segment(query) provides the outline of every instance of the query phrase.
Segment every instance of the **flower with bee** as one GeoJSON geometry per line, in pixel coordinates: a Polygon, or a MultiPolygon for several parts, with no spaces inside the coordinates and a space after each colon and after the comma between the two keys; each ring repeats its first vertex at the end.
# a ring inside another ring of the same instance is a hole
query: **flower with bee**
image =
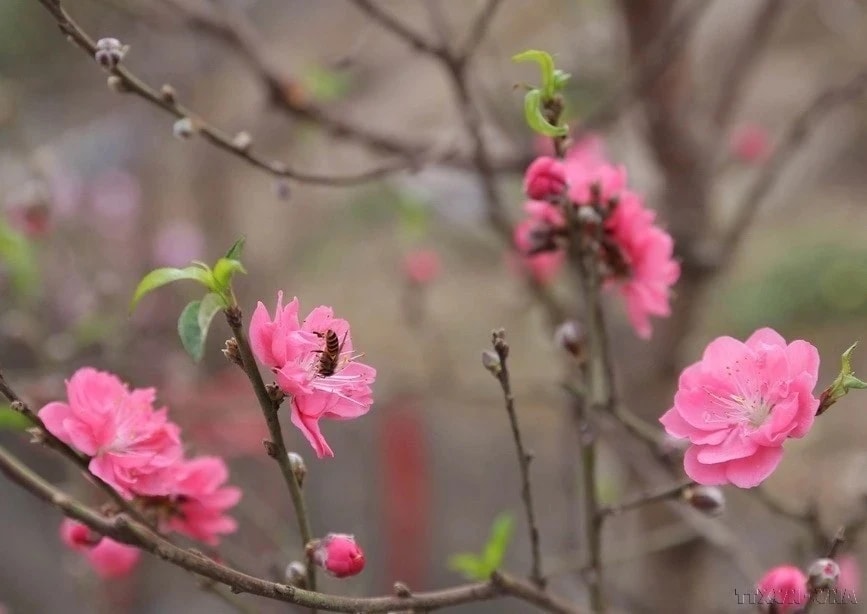
{"type": "Polygon", "coordinates": [[[263,303],[259,303],[252,317],[250,327],[250,342],[256,358],[271,369],[281,390],[291,397],[291,420],[306,437],[320,458],[333,456],[333,452],[321,432],[318,421],[323,418],[342,420],[359,417],[367,413],[372,403],[372,384],[376,376],[375,369],[358,361],[361,355],[354,353],[349,324],[345,319],[335,318],[331,307],[321,306],[314,308],[303,322],[298,322],[299,303],[296,297],[285,307],[280,291],[273,320],[263,303]]]}

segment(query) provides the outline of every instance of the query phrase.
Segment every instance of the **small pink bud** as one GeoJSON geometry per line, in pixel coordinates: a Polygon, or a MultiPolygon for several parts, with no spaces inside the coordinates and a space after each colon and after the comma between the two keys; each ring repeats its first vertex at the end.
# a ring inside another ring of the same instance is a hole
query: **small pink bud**
{"type": "Polygon", "coordinates": [[[768,158],[772,150],[771,139],[766,129],[759,124],[745,124],[735,129],[731,136],[730,147],[732,155],[743,163],[756,165],[760,164],[768,158]]]}
{"type": "Polygon", "coordinates": [[[822,558],[813,562],[808,569],[808,584],[813,590],[828,589],[835,587],[840,575],[840,567],[834,560],[827,558],[822,558]]]}
{"type": "Polygon", "coordinates": [[[313,562],[334,577],[341,578],[352,576],[361,572],[364,568],[366,558],[352,535],[332,533],[321,539],[312,541],[307,547],[308,556],[312,558],[313,562]]]}
{"type": "Polygon", "coordinates": [[[530,164],[526,171],[524,179],[524,188],[526,195],[535,200],[543,200],[560,195],[566,187],[565,169],[562,162],[554,158],[546,156],[540,156],[530,164]]]}
{"type": "Polygon", "coordinates": [[[582,326],[579,322],[572,320],[567,320],[559,325],[555,331],[554,336],[554,341],[556,346],[563,349],[570,354],[576,357],[580,356],[585,339],[585,333],[582,326]]]}
{"type": "Polygon", "coordinates": [[[103,38],[98,40],[95,47],[94,58],[100,65],[109,70],[115,68],[125,55],[127,48],[121,44],[119,40],[114,38],[103,38]]]}
{"type": "Polygon", "coordinates": [[[441,268],[440,260],[437,252],[430,250],[416,250],[409,253],[405,256],[403,264],[404,272],[408,280],[413,283],[419,285],[426,285],[432,282],[439,276],[441,268]]]}
{"type": "Polygon", "coordinates": [[[781,565],[771,569],[758,581],[757,588],[761,592],[763,604],[773,604],[776,614],[792,614],[802,605],[806,603],[809,598],[806,585],[807,579],[803,572],[797,567],[790,565],[781,565]]]}
{"type": "Polygon", "coordinates": [[[79,522],[66,518],[61,524],[60,531],[62,540],[66,545],[75,550],[84,550],[89,549],[97,545],[102,540],[102,536],[91,529],[87,526],[79,522]]]}

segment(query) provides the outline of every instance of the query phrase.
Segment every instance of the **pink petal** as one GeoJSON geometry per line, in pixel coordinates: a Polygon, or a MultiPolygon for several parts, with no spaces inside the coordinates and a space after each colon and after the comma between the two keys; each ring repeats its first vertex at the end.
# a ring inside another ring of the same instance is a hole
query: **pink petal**
{"type": "Polygon", "coordinates": [[[707,485],[721,485],[728,482],[726,475],[726,464],[703,464],[697,459],[699,448],[696,446],[692,446],[686,450],[684,457],[684,470],[689,478],[700,484],[707,485]]]}
{"type": "Polygon", "coordinates": [[[291,413],[291,421],[304,435],[313,448],[319,458],[332,457],[334,456],[333,452],[327,443],[319,428],[318,419],[305,416],[296,410],[294,400],[293,403],[293,410],[291,413]]]}
{"type": "Polygon", "coordinates": [[[762,344],[772,346],[780,346],[785,347],[786,343],[783,337],[777,332],[771,328],[765,327],[756,331],[746,340],[745,344],[754,349],[758,349],[762,344]]]}
{"type": "Polygon", "coordinates": [[[741,488],[753,488],[770,476],[779,464],[783,454],[783,447],[778,447],[760,447],[755,454],[749,457],[732,461],[725,464],[726,476],[731,483],[741,488]]]}
{"type": "Polygon", "coordinates": [[[716,464],[742,458],[753,455],[759,447],[758,444],[749,439],[744,437],[740,429],[732,429],[727,436],[725,441],[717,445],[711,446],[707,445],[698,447],[697,460],[704,464],[716,464]]]}
{"type": "Polygon", "coordinates": [[[790,372],[792,376],[796,377],[804,372],[810,376],[809,383],[809,389],[811,390],[815,387],[818,377],[820,358],[817,348],[808,342],[801,340],[796,340],[787,346],[786,353],[789,362],[790,372]]]}

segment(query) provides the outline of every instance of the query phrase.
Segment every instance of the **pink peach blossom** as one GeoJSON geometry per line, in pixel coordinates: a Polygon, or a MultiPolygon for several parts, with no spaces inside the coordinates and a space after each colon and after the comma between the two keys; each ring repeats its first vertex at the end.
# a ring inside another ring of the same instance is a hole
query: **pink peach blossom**
{"type": "Polygon", "coordinates": [[[315,563],[331,575],[338,578],[342,578],[356,575],[364,569],[365,563],[364,554],[352,535],[332,533],[312,544],[312,558],[315,563]]]}
{"type": "Polygon", "coordinates": [[[621,273],[613,282],[625,299],[629,319],[638,336],[644,339],[650,338],[652,331],[649,316],[667,317],[671,314],[670,305],[671,288],[680,277],[680,266],[673,256],[674,245],[672,237],[662,229],[654,225],[655,214],[644,206],[642,199],[637,195],[625,190],[607,223],[613,239],[628,270],[625,275],[621,273]]]}
{"type": "Polygon", "coordinates": [[[318,423],[321,418],[341,420],[359,417],[367,413],[372,403],[372,385],[376,376],[376,369],[357,361],[353,348],[349,324],[346,320],[334,318],[331,307],[320,306],[312,310],[302,324],[298,322],[299,299],[294,299],[283,308],[283,295],[280,291],[273,321],[266,308],[260,301],[251,319],[250,330],[251,346],[258,360],[272,369],[283,392],[291,396],[291,420],[306,437],[320,458],[334,455],[321,432],[318,423]],[[334,373],[323,374],[321,369],[328,331],[335,334],[341,345],[334,373]]]}
{"type": "Polygon", "coordinates": [[[539,226],[538,222],[532,219],[525,219],[515,225],[513,237],[519,260],[516,267],[521,271],[527,273],[538,282],[544,284],[550,283],[558,273],[565,261],[566,255],[563,249],[552,249],[533,253],[539,245],[536,236],[539,226]]]}
{"type": "Polygon", "coordinates": [[[524,177],[524,191],[529,198],[536,200],[542,200],[559,196],[564,190],[566,186],[565,168],[563,162],[555,158],[544,156],[540,156],[531,163],[526,170],[524,177]]]}
{"type": "Polygon", "coordinates": [[[149,495],[167,495],[171,487],[170,478],[166,470],[182,456],[179,434],[179,428],[167,419],[165,408],[156,411],[153,407],[156,392],[152,389],[130,389],[114,375],[89,368],[81,368],[67,382],[67,402],[53,402],[46,405],[39,411],[39,416],[48,430],[62,441],[91,458],[89,468],[92,473],[113,487],[126,498],[132,498],[134,494],[149,495]]]}
{"type": "Polygon", "coordinates": [[[419,249],[409,253],[404,257],[403,267],[406,278],[412,283],[418,285],[426,285],[432,282],[440,275],[441,269],[440,257],[436,251],[428,249],[419,249]]]}
{"type": "Polygon", "coordinates": [[[101,541],[102,536],[91,529],[87,525],[66,517],[62,521],[60,527],[60,532],[61,540],[69,547],[74,550],[86,550],[91,548],[101,541]]]}
{"type": "Polygon", "coordinates": [[[626,187],[627,175],[625,167],[621,165],[614,166],[609,164],[593,165],[571,164],[567,162],[566,167],[566,177],[568,184],[568,197],[574,203],[580,205],[593,204],[595,198],[598,197],[598,201],[603,204],[616,199],[626,187]]]}
{"type": "Polygon", "coordinates": [[[238,528],[235,520],[223,513],[238,503],[241,497],[240,489],[224,485],[228,478],[228,470],[225,463],[220,457],[196,457],[178,464],[176,471],[176,482],[172,495],[176,505],[175,513],[171,515],[168,523],[170,528],[178,532],[211,545],[216,545],[219,541],[219,536],[233,532],[238,528]]]}
{"type": "Polygon", "coordinates": [[[138,549],[101,536],[82,523],[65,517],[60,526],[60,533],[62,541],[73,550],[82,552],[98,575],[105,579],[122,577],[130,573],[138,561],[141,553],[138,549]]]}
{"type": "Polygon", "coordinates": [[[767,130],[759,124],[750,123],[739,126],[733,131],[730,141],[730,147],[732,155],[739,160],[748,164],[759,164],[767,159],[772,149],[771,140],[767,130]]]}
{"type": "Polygon", "coordinates": [[[733,484],[742,488],[750,488],[759,484],[773,472],[781,460],[784,442],[789,438],[802,438],[811,428],[819,402],[812,393],[818,378],[819,356],[816,347],[800,339],[789,344],[773,329],[764,328],[757,331],[744,342],[728,337],[719,337],[708,345],[701,360],[686,368],[681,374],[673,406],[660,419],[669,435],[688,439],[691,444],[684,456],[684,468],[690,478],[704,485],[733,484]]]}
{"type": "Polygon", "coordinates": [[[776,604],[775,612],[779,614],[792,614],[810,597],[807,588],[807,577],[799,568],[791,565],[783,565],[771,569],[761,578],[757,585],[762,604],[776,604]]]}

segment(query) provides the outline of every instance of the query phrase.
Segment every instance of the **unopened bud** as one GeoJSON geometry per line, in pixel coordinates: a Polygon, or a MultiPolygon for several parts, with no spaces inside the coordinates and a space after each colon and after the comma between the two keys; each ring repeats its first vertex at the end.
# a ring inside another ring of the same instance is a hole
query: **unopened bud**
{"type": "Polygon", "coordinates": [[[402,598],[408,598],[412,597],[412,593],[409,587],[404,582],[396,581],[393,586],[393,590],[395,595],[402,598]]]}
{"type": "Polygon", "coordinates": [[[565,350],[572,355],[576,357],[581,356],[585,338],[585,332],[581,324],[573,320],[569,320],[560,324],[555,331],[554,336],[554,341],[556,346],[565,350]]]}
{"type": "Polygon", "coordinates": [[[307,557],[334,577],[341,578],[352,576],[361,572],[365,565],[365,556],[352,535],[332,533],[321,539],[312,540],[306,547],[307,557]]]}
{"type": "Polygon", "coordinates": [[[274,191],[275,195],[278,199],[286,201],[290,198],[291,194],[291,186],[288,180],[284,178],[278,178],[274,183],[274,191]]]}
{"type": "Polygon", "coordinates": [[[601,224],[601,217],[594,207],[586,205],[577,207],[577,220],[583,225],[591,225],[595,226],[601,224]]]}
{"type": "Polygon", "coordinates": [[[170,104],[174,104],[176,101],[176,91],[171,85],[167,84],[163,84],[161,87],[160,94],[162,100],[170,104]]]}
{"type": "Polygon", "coordinates": [[[232,362],[238,366],[243,367],[243,364],[239,348],[237,342],[234,338],[226,340],[224,349],[222,351],[225,356],[232,362]]]}
{"type": "Polygon", "coordinates": [[[484,350],[482,353],[482,364],[488,371],[496,377],[500,374],[502,367],[499,356],[491,350],[484,350]]]}
{"type": "Polygon", "coordinates": [[[234,137],[232,142],[234,147],[246,153],[250,148],[252,144],[252,138],[250,134],[246,131],[242,131],[237,133],[234,137]]]}
{"type": "Polygon", "coordinates": [[[173,133],[175,137],[182,140],[186,140],[192,137],[196,131],[195,125],[191,119],[187,117],[183,117],[176,121],[173,126],[173,133]]]}
{"type": "Polygon", "coordinates": [[[288,455],[289,463],[292,471],[299,486],[303,486],[303,484],[307,471],[306,465],[302,457],[298,454],[294,452],[289,452],[288,455]]]}
{"type": "Polygon", "coordinates": [[[840,575],[840,567],[833,559],[827,558],[823,558],[815,561],[808,567],[808,586],[813,590],[830,589],[835,587],[840,575]]]}
{"type": "Polygon", "coordinates": [[[94,55],[94,59],[102,66],[108,70],[114,69],[123,58],[128,48],[122,45],[118,39],[112,38],[104,38],[97,41],[94,55]]]}
{"type": "Polygon", "coordinates": [[[288,585],[302,588],[306,588],[306,566],[301,561],[293,561],[288,564],[285,570],[285,581],[288,585]]]}
{"type": "Polygon", "coordinates": [[[122,78],[116,75],[110,75],[107,79],[107,85],[109,89],[117,93],[126,93],[130,90],[122,78]]]}
{"type": "Polygon", "coordinates": [[[694,485],[688,487],[683,490],[682,495],[683,499],[691,506],[695,509],[709,516],[717,516],[722,514],[725,509],[725,496],[720,488],[713,486],[694,485]]]}

